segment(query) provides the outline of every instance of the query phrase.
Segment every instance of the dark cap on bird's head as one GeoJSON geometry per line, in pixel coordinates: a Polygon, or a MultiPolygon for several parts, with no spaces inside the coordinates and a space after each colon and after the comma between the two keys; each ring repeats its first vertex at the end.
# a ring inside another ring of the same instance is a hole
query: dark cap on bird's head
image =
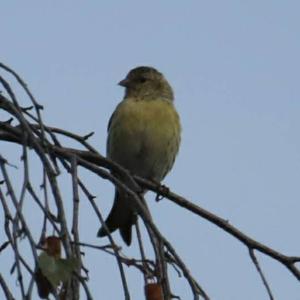
{"type": "Polygon", "coordinates": [[[126,78],[120,81],[119,84],[120,86],[127,87],[130,83],[131,82],[137,79],[140,79],[141,81],[144,79],[146,79],[146,77],[157,76],[163,77],[163,75],[154,68],[152,67],[144,66],[140,66],[133,69],[127,74],[126,78]]]}

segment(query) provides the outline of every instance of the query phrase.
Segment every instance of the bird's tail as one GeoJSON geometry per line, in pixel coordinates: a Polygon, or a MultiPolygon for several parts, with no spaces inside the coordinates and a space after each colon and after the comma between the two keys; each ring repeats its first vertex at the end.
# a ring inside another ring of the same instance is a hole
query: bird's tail
{"type": "MultiPolygon", "coordinates": [[[[130,202],[130,198],[127,194],[123,192],[121,193],[117,190],[116,190],[114,202],[113,206],[110,212],[108,217],[105,222],[107,227],[111,233],[118,229],[120,230],[120,233],[123,239],[128,246],[131,244],[132,234],[132,226],[136,221],[136,215],[134,211],[130,202]]],[[[99,230],[97,236],[102,237],[107,235],[107,232],[103,226],[99,230]]]]}

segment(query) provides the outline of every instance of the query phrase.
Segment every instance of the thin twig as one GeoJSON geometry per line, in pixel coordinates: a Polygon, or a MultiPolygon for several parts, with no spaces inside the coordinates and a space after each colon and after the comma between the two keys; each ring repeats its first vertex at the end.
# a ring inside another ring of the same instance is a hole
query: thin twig
{"type": "Polygon", "coordinates": [[[270,300],[274,300],[274,295],[273,297],[271,289],[262,270],[256,257],[253,249],[249,248],[249,254],[253,263],[255,266],[260,276],[264,286],[265,286],[267,292],[270,300]]]}

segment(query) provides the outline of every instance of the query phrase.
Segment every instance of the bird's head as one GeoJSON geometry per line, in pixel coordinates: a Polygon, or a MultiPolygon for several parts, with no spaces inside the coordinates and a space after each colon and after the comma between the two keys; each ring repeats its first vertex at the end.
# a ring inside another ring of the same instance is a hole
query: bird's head
{"type": "Polygon", "coordinates": [[[173,98],[173,92],[171,87],[163,75],[163,74],[158,71],[154,68],[145,66],[141,66],[133,69],[127,74],[126,78],[119,82],[119,85],[125,87],[125,98],[131,97],[140,100],[153,100],[163,98],[172,102],[173,98]]]}

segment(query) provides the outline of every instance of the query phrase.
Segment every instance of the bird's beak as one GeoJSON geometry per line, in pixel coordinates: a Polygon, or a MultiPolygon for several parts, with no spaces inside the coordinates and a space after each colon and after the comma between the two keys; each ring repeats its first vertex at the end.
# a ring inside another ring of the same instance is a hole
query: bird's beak
{"type": "Polygon", "coordinates": [[[129,85],[129,80],[126,78],[122,80],[117,84],[124,87],[128,87],[129,85]]]}

